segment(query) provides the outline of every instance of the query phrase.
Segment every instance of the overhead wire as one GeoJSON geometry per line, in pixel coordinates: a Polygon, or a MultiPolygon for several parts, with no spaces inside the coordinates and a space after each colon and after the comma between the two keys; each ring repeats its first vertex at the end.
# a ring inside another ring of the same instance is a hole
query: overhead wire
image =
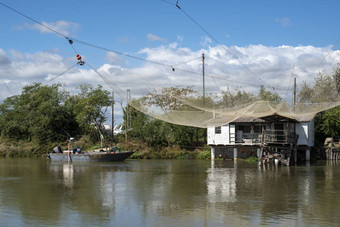
{"type": "MultiPolygon", "coordinates": [[[[242,62],[223,45],[212,35],[192,17],[178,5],[178,0],[177,1],[175,5],[185,16],[186,16],[203,31],[212,39],[221,47],[230,55],[237,61],[247,70],[251,73],[255,75],[258,79],[269,87],[271,88],[274,86],[269,85],[266,81],[262,80],[260,76],[252,70],[246,65],[242,62]]],[[[165,2],[164,0],[161,1],[165,2]]]]}
{"type": "MultiPolygon", "coordinates": [[[[177,63],[172,65],[154,61],[139,57],[124,53],[94,44],[73,38],[68,37],[65,35],[53,29],[48,26],[43,24],[36,20],[8,6],[1,2],[0,4],[15,12],[24,17],[44,27],[55,33],[64,37],[68,40],[71,46],[75,53],[78,53],[74,47],[73,43],[76,42],[85,45],[89,46],[106,51],[115,53],[123,56],[142,61],[147,62],[165,67],[170,67],[174,72],[175,70],[174,66],[187,63],[195,60],[199,58],[197,58],[187,61],[181,63],[177,63]]],[[[164,2],[169,3],[172,5],[176,5],[185,14],[196,24],[213,39],[216,43],[222,47],[238,61],[242,65],[246,68],[253,73],[249,68],[233,56],[231,52],[230,52],[221,44],[206,30],[200,25],[188,14],[178,6],[178,0],[176,4],[174,4],[165,0],[161,0],[164,2]]],[[[214,79],[218,79],[230,82],[242,84],[249,86],[256,87],[261,87],[258,85],[230,80],[216,76],[205,75],[208,77],[212,77],[214,79]]],[[[176,70],[192,74],[201,74],[196,72],[182,69],[176,67],[176,70]]],[[[279,89],[275,88],[278,90],[287,90],[285,89],[279,89]]],[[[259,79],[264,82],[260,77],[259,79]]],[[[269,84],[266,85],[270,86],[269,84]]]]}
{"type": "MultiPolygon", "coordinates": [[[[83,63],[88,66],[98,75],[99,75],[99,76],[107,85],[111,87],[111,89],[115,91],[115,92],[119,91],[123,93],[125,92],[119,88],[119,87],[115,85],[104,76],[101,74],[92,66],[91,66],[87,61],[83,63]]],[[[121,98],[123,98],[122,96],[121,98]]]]}
{"type": "MultiPolygon", "coordinates": [[[[320,66],[333,51],[333,49],[337,46],[340,41],[340,36],[331,47],[326,55],[324,55],[324,56],[319,63],[319,65],[318,63],[314,69],[314,73],[312,74],[317,73],[317,71],[320,66]]],[[[295,65],[295,66],[299,66],[300,65],[295,65]]],[[[301,65],[303,64],[299,64],[301,65]]]]}
{"type": "Polygon", "coordinates": [[[177,5],[169,1],[165,0],[160,0],[168,4],[176,6],[177,5]]]}
{"type": "Polygon", "coordinates": [[[13,95],[12,91],[10,90],[6,83],[3,83],[3,84],[10,94],[13,95]]]}
{"type": "MultiPolygon", "coordinates": [[[[142,61],[170,68],[171,68],[174,72],[175,70],[197,75],[200,74],[196,72],[179,68],[174,68],[175,65],[178,65],[188,63],[188,62],[196,60],[196,58],[189,61],[186,61],[181,63],[177,63],[172,65],[154,61],[139,57],[121,52],[94,44],[88,42],[73,38],[67,36],[53,29],[46,25],[41,23],[33,18],[24,14],[5,4],[1,2],[0,3],[0,4],[20,15],[34,22],[67,39],[72,48],[76,54],[78,53],[75,48],[73,44],[76,42],[80,44],[85,45],[102,50],[114,53],[123,56],[142,61]]],[[[260,87],[257,85],[247,83],[243,83],[249,86],[260,87]]],[[[216,42],[225,49],[222,44],[220,44],[217,40],[212,37],[215,41],[216,42]]],[[[233,82],[235,81],[224,79],[222,80],[233,82]]],[[[161,0],[164,2],[171,3],[165,0],[161,0]]],[[[198,26],[202,27],[201,26],[196,22],[198,26]]],[[[242,85],[242,83],[242,82],[237,82],[235,83],[241,83],[242,85]]],[[[248,67],[244,65],[240,62],[243,66],[248,67]]],[[[215,78],[222,79],[220,78],[219,78],[215,76],[215,78]]],[[[170,3],[174,6],[175,4],[170,3]]],[[[207,31],[206,32],[211,36],[207,31]]],[[[251,71],[249,68],[247,69],[251,71]]],[[[226,51],[228,52],[227,48],[226,51]]],[[[203,26],[202,29],[204,29],[203,26]]],[[[177,3],[178,5],[178,0],[177,3]]]]}
{"type": "Polygon", "coordinates": [[[201,57],[199,57],[186,61],[174,64],[171,65],[174,66],[175,66],[188,63],[196,60],[201,59],[201,57]]]}
{"type": "Polygon", "coordinates": [[[56,79],[64,74],[69,71],[77,65],[78,65],[78,62],[76,63],[66,70],[56,76],[49,80],[43,83],[41,86],[43,86],[47,84],[56,79]]]}
{"type": "Polygon", "coordinates": [[[1,2],[0,1],[0,5],[2,5],[7,8],[26,18],[38,24],[55,33],[60,35],[61,36],[62,36],[67,39],[68,39],[68,37],[61,33],[53,29],[34,19],[33,18],[26,15],[11,7],[1,2]]]}
{"type": "Polygon", "coordinates": [[[339,37],[336,42],[332,46],[329,51],[323,58],[320,62],[315,68],[316,71],[317,69],[326,59],[332,52],[334,47],[339,43],[340,39],[340,37],[339,37]]]}

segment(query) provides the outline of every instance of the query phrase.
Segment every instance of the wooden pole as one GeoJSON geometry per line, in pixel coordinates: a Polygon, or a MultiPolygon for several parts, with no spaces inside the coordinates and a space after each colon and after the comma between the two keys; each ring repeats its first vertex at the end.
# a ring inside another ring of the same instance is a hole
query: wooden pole
{"type": "Polygon", "coordinates": [[[294,107],[296,103],[296,78],[294,78],[294,107]]]}
{"type": "Polygon", "coordinates": [[[205,103],[205,75],[204,64],[205,56],[204,58],[204,53],[202,53],[202,69],[203,83],[203,99],[205,103]]]}
{"type": "Polygon", "coordinates": [[[114,142],[114,91],[112,91],[112,123],[111,127],[112,139],[113,144],[114,142]]]}
{"type": "Polygon", "coordinates": [[[72,147],[71,142],[72,144],[71,137],[68,144],[68,163],[71,163],[72,162],[71,153],[72,147]]]}
{"type": "Polygon", "coordinates": [[[128,136],[127,132],[130,125],[129,120],[130,120],[129,113],[129,107],[130,93],[130,89],[127,89],[127,100],[126,113],[125,130],[125,138],[127,143],[128,137],[128,136]]]}

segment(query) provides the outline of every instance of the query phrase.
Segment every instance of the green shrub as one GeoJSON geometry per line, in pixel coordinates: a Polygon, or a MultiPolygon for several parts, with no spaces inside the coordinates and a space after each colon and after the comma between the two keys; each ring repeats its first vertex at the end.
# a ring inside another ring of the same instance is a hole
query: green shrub
{"type": "Polygon", "coordinates": [[[211,152],[208,150],[204,150],[206,151],[202,151],[198,153],[196,159],[207,160],[211,159],[211,152]]]}

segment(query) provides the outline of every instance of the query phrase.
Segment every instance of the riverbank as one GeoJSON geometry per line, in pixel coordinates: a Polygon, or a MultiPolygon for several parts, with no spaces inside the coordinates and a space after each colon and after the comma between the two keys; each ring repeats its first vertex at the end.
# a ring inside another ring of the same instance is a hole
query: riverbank
{"type": "Polygon", "coordinates": [[[129,159],[179,159],[177,160],[186,159],[194,159],[207,160],[211,158],[211,154],[209,146],[203,147],[197,147],[199,148],[190,147],[190,149],[181,148],[180,146],[176,145],[171,146],[167,147],[149,147],[144,144],[140,143],[129,142],[117,143],[120,150],[132,150],[137,151],[129,159]]]}
{"type": "Polygon", "coordinates": [[[8,158],[27,157],[39,157],[42,155],[41,151],[39,147],[29,142],[15,141],[5,140],[1,140],[0,145],[0,157],[3,158],[10,157],[8,158]]]}
{"type": "MultiPolygon", "coordinates": [[[[189,149],[182,148],[179,146],[175,145],[167,147],[149,147],[142,143],[127,141],[129,142],[122,142],[115,144],[121,151],[130,150],[137,151],[129,158],[131,159],[194,159],[207,160],[211,158],[210,148],[208,146],[196,148],[192,147],[189,149]]],[[[67,149],[67,143],[61,144],[51,144],[40,146],[31,142],[27,142],[10,140],[0,140],[0,157],[3,158],[39,157],[41,157],[52,151],[53,147],[60,145],[64,151],[67,149]]],[[[92,150],[100,148],[100,144],[93,144],[86,138],[81,138],[74,143],[74,147],[80,146],[84,151],[88,150],[92,150]]]]}

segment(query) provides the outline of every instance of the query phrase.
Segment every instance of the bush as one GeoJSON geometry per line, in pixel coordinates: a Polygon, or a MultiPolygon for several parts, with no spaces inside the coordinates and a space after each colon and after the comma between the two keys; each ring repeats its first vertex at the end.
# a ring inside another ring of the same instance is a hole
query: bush
{"type": "Polygon", "coordinates": [[[202,151],[198,153],[196,159],[207,160],[211,159],[211,151],[207,150],[203,151],[202,151]]]}

